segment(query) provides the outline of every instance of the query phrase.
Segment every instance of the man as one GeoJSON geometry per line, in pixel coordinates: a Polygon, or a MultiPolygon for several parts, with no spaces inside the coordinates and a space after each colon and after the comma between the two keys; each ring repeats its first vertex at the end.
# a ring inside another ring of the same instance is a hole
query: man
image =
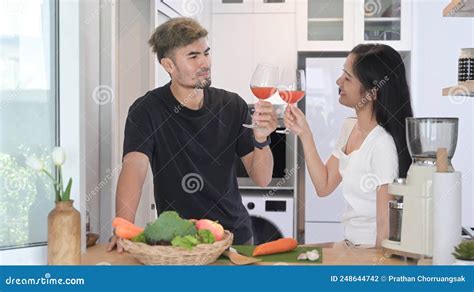
{"type": "MultiPolygon", "coordinates": [[[[157,55],[158,60],[171,77],[171,82],[162,87],[154,89],[136,100],[129,109],[125,132],[122,170],[119,177],[116,198],[116,215],[134,222],[144,180],[146,176],[149,162],[153,171],[154,193],[158,214],[167,210],[177,211],[184,219],[205,219],[217,220],[227,229],[234,233],[234,244],[254,244],[249,214],[243,205],[238,188],[233,162],[236,154],[240,157],[251,179],[259,186],[267,186],[272,177],[273,159],[269,146],[269,134],[277,128],[277,117],[270,103],[261,101],[256,104],[253,120],[259,127],[252,130],[241,126],[251,121],[247,105],[241,97],[234,93],[211,87],[211,62],[210,49],[206,41],[207,31],[195,20],[188,18],[174,18],[159,26],[150,38],[149,43],[157,55]]],[[[117,242],[117,238],[113,235],[107,248],[108,252],[116,246],[119,253],[124,249],[117,242]]]]}

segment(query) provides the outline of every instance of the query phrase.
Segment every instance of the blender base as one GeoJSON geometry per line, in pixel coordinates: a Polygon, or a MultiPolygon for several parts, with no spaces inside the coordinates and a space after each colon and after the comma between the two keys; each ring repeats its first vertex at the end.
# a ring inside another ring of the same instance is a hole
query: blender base
{"type": "Polygon", "coordinates": [[[398,256],[412,259],[416,260],[420,260],[428,258],[430,258],[425,255],[417,254],[404,251],[390,248],[384,247],[382,247],[382,249],[384,256],[385,257],[389,258],[395,255],[398,256]]]}

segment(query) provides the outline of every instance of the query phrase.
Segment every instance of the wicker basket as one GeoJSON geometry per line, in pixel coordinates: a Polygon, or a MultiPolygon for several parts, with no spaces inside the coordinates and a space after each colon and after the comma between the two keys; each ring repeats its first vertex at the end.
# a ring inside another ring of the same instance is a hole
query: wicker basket
{"type": "Polygon", "coordinates": [[[233,239],[233,234],[227,230],[225,230],[223,239],[212,244],[200,244],[194,247],[190,250],[181,247],[167,246],[163,246],[157,245],[153,246],[139,242],[135,242],[125,239],[121,239],[122,247],[141,263],[147,265],[204,265],[209,264],[217,260],[222,253],[232,245],[233,239]]]}

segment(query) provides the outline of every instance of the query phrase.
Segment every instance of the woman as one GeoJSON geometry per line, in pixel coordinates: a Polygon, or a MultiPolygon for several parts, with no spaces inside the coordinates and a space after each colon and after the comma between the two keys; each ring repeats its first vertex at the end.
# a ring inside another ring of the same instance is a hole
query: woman
{"type": "Polygon", "coordinates": [[[318,196],[325,197],[332,193],[342,181],[343,193],[346,203],[346,210],[342,217],[345,230],[345,244],[352,246],[367,247],[380,247],[382,240],[388,238],[388,202],[393,198],[388,193],[388,185],[397,177],[405,177],[411,162],[405,134],[405,118],[412,116],[409,88],[407,84],[404,64],[400,55],[390,46],[378,44],[363,44],[355,47],[346,59],[341,77],[336,81],[340,93],[339,102],[343,105],[355,109],[357,118],[349,118],[344,122],[337,146],[329,160],[324,164],[319,155],[310,129],[303,112],[294,106],[288,106],[285,115],[285,125],[293,132],[298,135],[302,143],[308,171],[318,196]]]}

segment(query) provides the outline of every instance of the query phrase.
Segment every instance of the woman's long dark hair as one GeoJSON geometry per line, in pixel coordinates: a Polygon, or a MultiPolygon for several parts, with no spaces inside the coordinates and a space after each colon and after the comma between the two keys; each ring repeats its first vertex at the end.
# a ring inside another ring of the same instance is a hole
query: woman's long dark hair
{"type": "Polygon", "coordinates": [[[376,94],[376,98],[373,102],[373,109],[377,121],[393,138],[397,148],[399,163],[399,177],[406,177],[408,169],[412,162],[407,146],[406,135],[405,118],[413,116],[410,98],[410,93],[406,78],[405,67],[403,60],[398,52],[388,45],[378,44],[362,44],[355,47],[350,53],[354,55],[353,70],[355,75],[367,92],[376,94]]]}

